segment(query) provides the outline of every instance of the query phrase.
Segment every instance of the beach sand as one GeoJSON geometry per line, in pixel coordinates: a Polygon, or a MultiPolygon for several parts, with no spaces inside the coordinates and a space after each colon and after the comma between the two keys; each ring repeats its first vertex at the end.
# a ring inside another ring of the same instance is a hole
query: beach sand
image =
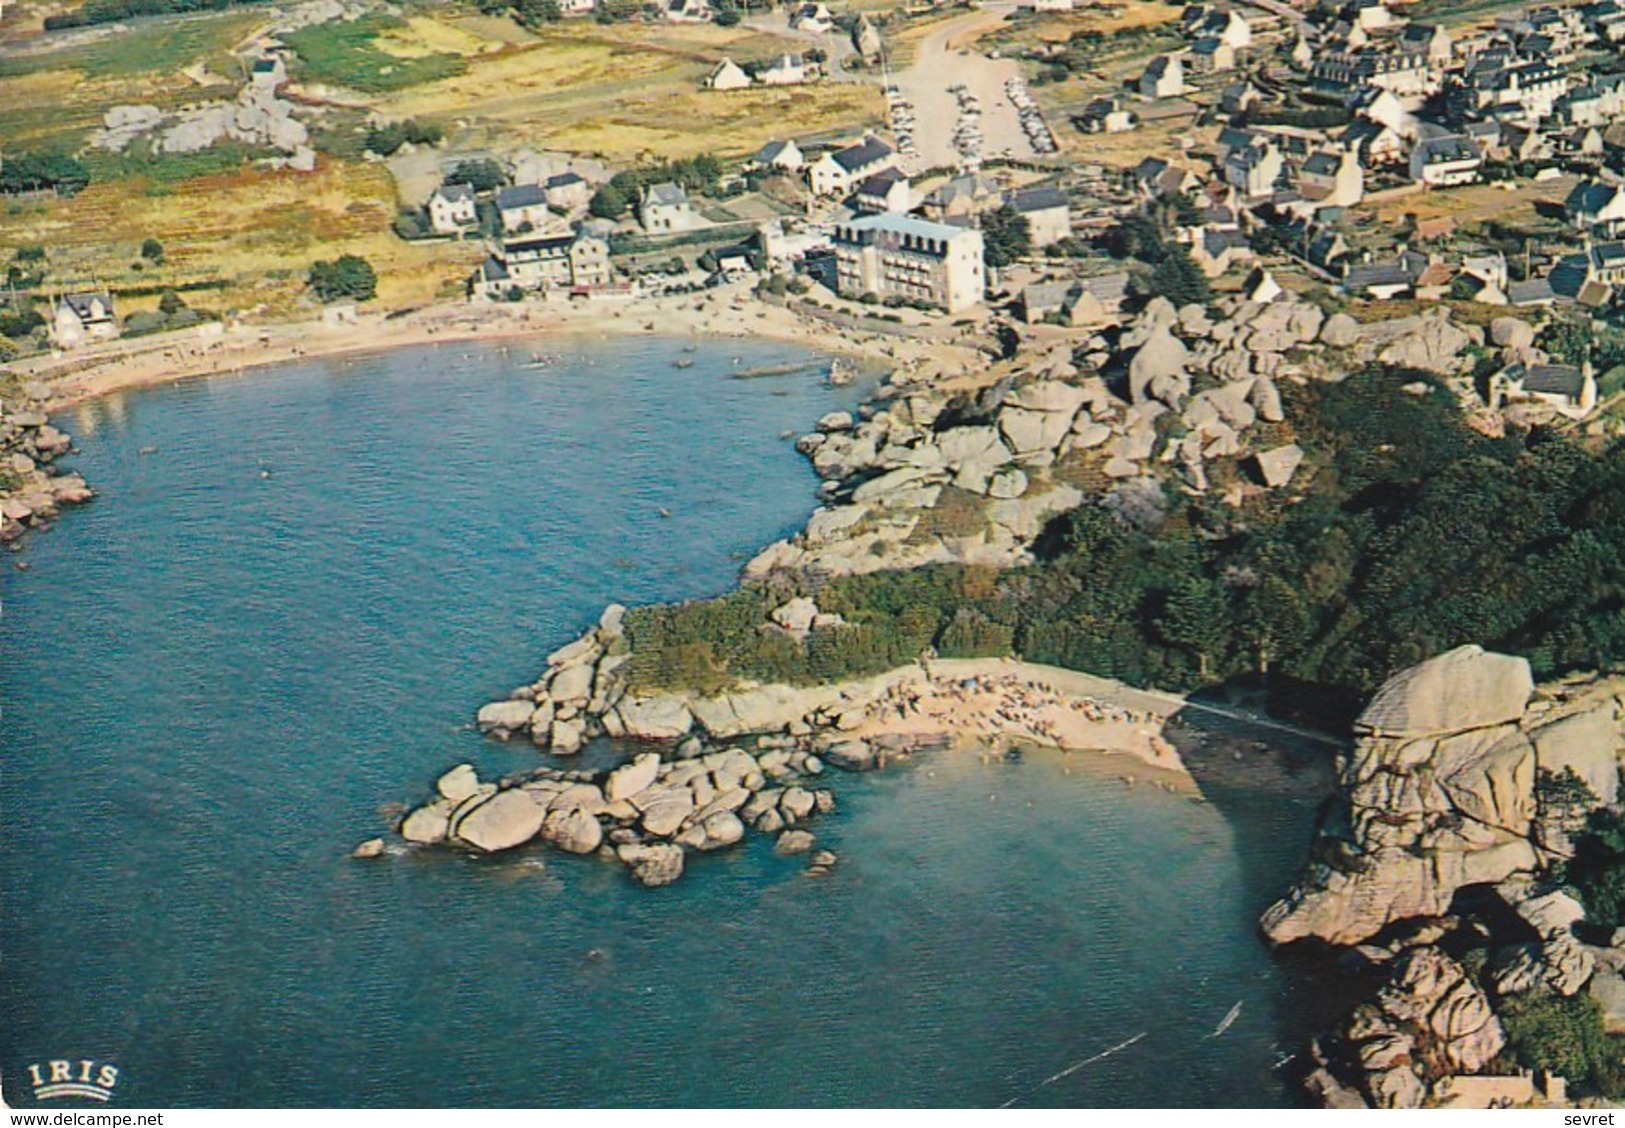
{"type": "Polygon", "coordinates": [[[446,303],[395,315],[364,313],[349,321],[331,319],[267,325],[221,324],[139,338],[110,341],[67,352],[20,360],[8,366],[24,379],[48,384],[47,409],[55,409],[111,392],[199,376],[219,375],[303,360],[440,343],[594,337],[613,335],[644,335],[693,339],[769,339],[907,368],[926,368],[951,373],[968,371],[981,363],[975,350],[948,340],[922,340],[848,331],[754,298],[745,283],[692,294],[566,302],[446,303]]]}
{"type": "Polygon", "coordinates": [[[1165,779],[1177,779],[1183,787],[1195,786],[1175,747],[1163,735],[1164,722],[1186,705],[1178,695],[1140,691],[1104,678],[1015,659],[938,659],[902,668],[867,682],[854,697],[859,703],[840,726],[843,738],[867,740],[878,745],[945,743],[958,748],[996,753],[1026,747],[1130,756],[1165,779]]]}

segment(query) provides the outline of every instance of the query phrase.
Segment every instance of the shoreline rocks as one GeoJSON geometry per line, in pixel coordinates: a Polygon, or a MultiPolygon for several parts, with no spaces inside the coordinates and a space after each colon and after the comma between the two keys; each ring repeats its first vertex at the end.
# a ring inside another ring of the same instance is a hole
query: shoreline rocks
{"type": "Polygon", "coordinates": [[[50,424],[48,415],[28,401],[21,407],[0,409],[0,544],[16,544],[29,530],[42,531],[51,527],[63,507],[88,502],[95,495],[78,473],[62,473],[54,462],[71,450],[71,438],[50,424]]]}

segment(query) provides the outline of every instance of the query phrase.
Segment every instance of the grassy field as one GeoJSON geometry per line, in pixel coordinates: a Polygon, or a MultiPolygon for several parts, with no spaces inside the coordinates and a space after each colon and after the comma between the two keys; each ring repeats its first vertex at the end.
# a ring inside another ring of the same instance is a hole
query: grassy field
{"type": "Polygon", "coordinates": [[[287,312],[299,304],[309,263],[347,253],[365,256],[380,274],[380,298],[387,304],[402,305],[425,301],[456,288],[480,258],[478,243],[405,244],[388,232],[395,209],[394,183],[381,165],[340,163],[324,166],[313,174],[255,172],[195,178],[161,194],[130,191],[141,181],[94,185],[72,200],[13,206],[0,213],[0,261],[8,261],[19,245],[43,245],[49,249],[50,287],[96,284],[118,287],[170,285],[220,279],[228,284],[216,299],[220,307],[287,312]],[[134,270],[142,240],[156,237],[168,251],[163,267],[134,270]]]}
{"type": "Polygon", "coordinates": [[[702,151],[742,155],[777,137],[817,135],[839,129],[849,132],[881,121],[883,105],[878,87],[866,84],[834,84],[717,93],[700,89],[700,81],[719,58],[766,58],[787,48],[785,39],[744,28],[686,27],[599,27],[578,22],[537,32],[532,43],[470,59],[466,73],[378,99],[377,109],[393,117],[437,116],[466,122],[465,141],[505,149],[529,146],[588,152],[623,160],[691,155],[702,151]]]}
{"type": "Polygon", "coordinates": [[[1560,204],[1575,184],[1573,176],[1548,183],[1531,186],[1526,183],[1517,183],[1515,191],[1497,184],[1483,184],[1436,192],[1419,192],[1364,206],[1360,210],[1374,215],[1383,227],[1400,224],[1411,214],[1425,220],[1450,216],[1461,226],[1493,219],[1517,226],[1532,226],[1541,223],[1536,204],[1543,202],[1560,204]]]}
{"type": "MultiPolygon", "coordinates": [[[[285,37],[298,56],[297,74],[302,82],[315,82],[373,94],[386,93],[463,74],[469,64],[461,51],[441,51],[429,47],[422,26],[445,28],[427,19],[410,23],[388,15],[374,14],[349,22],[337,21],[304,28],[285,37]]],[[[469,35],[463,37],[475,43],[482,42],[469,35]]]]}

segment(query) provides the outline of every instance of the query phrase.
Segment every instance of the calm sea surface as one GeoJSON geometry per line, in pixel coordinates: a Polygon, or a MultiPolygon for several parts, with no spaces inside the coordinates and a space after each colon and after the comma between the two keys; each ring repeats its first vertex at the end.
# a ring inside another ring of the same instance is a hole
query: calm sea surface
{"type": "Polygon", "coordinates": [[[347,850],[386,827],[383,804],[420,798],[436,772],[467,758],[492,774],[535,761],[533,749],[489,744],[466,727],[478,705],[527,680],[608,601],[654,602],[723,592],[749,553],[802,524],[817,481],[782,435],[860,396],[818,386],[816,356],[771,345],[705,345],[680,372],[671,341],[557,343],[558,364],[529,368],[532,347],[423,349],[116,395],[64,415],[83,452],[72,461],[102,494],[28,545],[29,572],[0,568],[0,1072],[10,1104],[30,1105],[25,1066],[58,1057],[117,1064],[117,1105],[998,1105],[1008,1100],[1071,1105],[1269,1105],[1291,1100],[1275,1047],[1295,1049],[1314,997],[1257,942],[1253,921],[1300,862],[1312,810],[1302,801],[1237,790],[1202,806],[1081,762],[1039,755],[996,765],[942,754],[881,775],[835,778],[842,809],[814,828],[842,864],[818,882],[753,834],[745,848],[695,861],[677,886],[643,891],[611,864],[533,853],[479,861],[441,853],[352,862],[347,850]],[[1045,1079],[1143,1032],[1140,1041],[1033,1092],[1045,1079]],[[735,380],[738,371],[805,362],[801,374],[735,380]],[[1222,1037],[1209,1036],[1237,1001],[1243,1010],[1222,1037]]]}

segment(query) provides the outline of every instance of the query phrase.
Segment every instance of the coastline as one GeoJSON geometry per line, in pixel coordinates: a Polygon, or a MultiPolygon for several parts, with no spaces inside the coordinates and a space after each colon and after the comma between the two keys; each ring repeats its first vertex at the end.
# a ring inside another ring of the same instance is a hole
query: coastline
{"type": "Polygon", "coordinates": [[[50,390],[45,407],[54,411],[110,393],[195,378],[241,374],[269,366],[439,344],[540,341],[554,335],[571,339],[638,336],[701,340],[766,339],[864,360],[903,366],[929,364],[937,368],[965,370],[979,358],[976,350],[950,342],[885,336],[844,329],[800,315],[788,308],[757,300],[742,283],[701,293],[569,303],[495,303],[445,302],[394,315],[363,312],[351,320],[331,316],[263,325],[210,323],[212,327],[107,342],[71,352],[26,358],[8,366],[25,380],[45,382],[50,390]]]}

